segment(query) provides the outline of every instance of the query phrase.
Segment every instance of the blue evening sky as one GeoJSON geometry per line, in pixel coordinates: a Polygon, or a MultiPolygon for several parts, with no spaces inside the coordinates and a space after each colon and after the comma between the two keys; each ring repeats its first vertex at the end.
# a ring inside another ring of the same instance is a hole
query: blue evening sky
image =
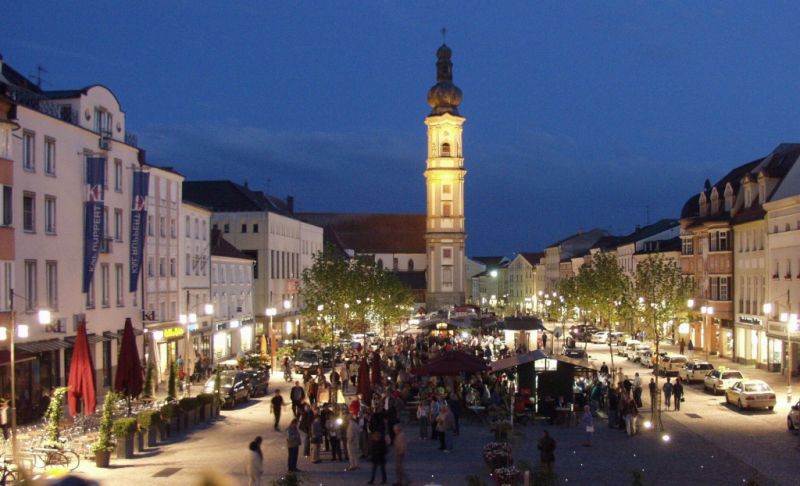
{"type": "Polygon", "coordinates": [[[0,25],[0,51],[8,63],[27,75],[43,64],[47,89],[75,88],[100,82],[116,93],[127,113],[128,129],[137,133],[151,163],[174,166],[192,179],[233,179],[280,196],[294,195],[301,211],[376,212],[425,212],[424,188],[426,92],[435,82],[435,51],[441,43],[440,28],[448,27],[447,44],[453,49],[454,79],[465,95],[460,111],[467,119],[464,137],[467,177],[466,200],[469,255],[534,251],[580,229],[602,227],[623,235],[648,218],[678,217],[682,203],[709,178],[715,180],[735,166],[765,155],[781,142],[800,141],[800,5],[796,2],[678,2],[288,1],[235,1],[39,2],[27,0],[4,10],[0,25]]]}

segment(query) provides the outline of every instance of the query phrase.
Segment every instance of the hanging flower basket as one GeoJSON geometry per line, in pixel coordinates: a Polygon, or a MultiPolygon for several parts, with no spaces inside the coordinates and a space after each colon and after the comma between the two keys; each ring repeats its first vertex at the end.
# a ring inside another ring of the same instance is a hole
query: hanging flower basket
{"type": "Polygon", "coordinates": [[[492,476],[498,486],[505,485],[514,486],[518,484],[521,476],[519,469],[514,466],[509,466],[496,469],[492,472],[492,476]]]}

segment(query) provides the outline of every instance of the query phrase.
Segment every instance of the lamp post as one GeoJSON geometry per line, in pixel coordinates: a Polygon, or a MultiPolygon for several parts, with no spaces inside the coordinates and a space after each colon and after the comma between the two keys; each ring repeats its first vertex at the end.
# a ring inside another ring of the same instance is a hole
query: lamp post
{"type": "Polygon", "coordinates": [[[273,307],[268,307],[270,308],[266,308],[265,313],[269,318],[269,324],[267,330],[267,336],[271,347],[270,350],[272,369],[275,370],[276,368],[276,359],[275,354],[273,351],[275,347],[274,344],[274,340],[272,334],[273,321],[273,317],[277,314],[277,309],[273,307]]]}
{"type": "MultiPolygon", "coordinates": [[[[708,324],[707,317],[709,318],[714,315],[714,310],[713,306],[701,306],[700,310],[704,317],[704,324],[705,328],[704,331],[704,335],[708,334],[708,324]]],[[[707,335],[704,344],[705,349],[706,347],[706,359],[709,360],[711,342],[710,341],[710,335],[707,335]]]]}
{"type": "Polygon", "coordinates": [[[786,322],[787,336],[787,403],[791,404],[792,400],[792,355],[791,332],[796,332],[798,329],[798,315],[795,313],[790,313],[786,322]]]}
{"type": "MultiPolygon", "coordinates": [[[[10,391],[11,395],[10,418],[12,433],[12,455],[14,464],[19,464],[18,458],[16,404],[15,341],[15,335],[19,332],[19,337],[28,338],[28,326],[23,324],[16,324],[16,310],[14,304],[14,297],[25,298],[16,294],[13,289],[9,289],[9,301],[11,313],[11,320],[9,324],[9,331],[8,335],[10,351],[10,391]]],[[[46,325],[51,323],[51,314],[49,310],[42,309],[37,312],[37,316],[39,324],[46,325]]],[[[5,340],[5,336],[0,335],[0,340],[5,340]]],[[[5,334],[5,328],[1,328],[3,332],[5,334]]]]}

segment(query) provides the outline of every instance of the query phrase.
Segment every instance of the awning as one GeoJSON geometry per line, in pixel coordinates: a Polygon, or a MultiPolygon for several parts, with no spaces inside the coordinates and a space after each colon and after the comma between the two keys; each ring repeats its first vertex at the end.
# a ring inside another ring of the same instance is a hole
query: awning
{"type": "Polygon", "coordinates": [[[541,359],[551,358],[546,353],[538,349],[534,351],[515,355],[495,361],[491,365],[492,371],[499,371],[531,362],[541,359]]]}
{"type": "MultiPolygon", "coordinates": [[[[10,361],[10,350],[0,350],[0,365],[9,365],[10,361]]],[[[37,358],[30,356],[21,356],[15,353],[15,363],[21,363],[34,360],[37,358]]]]}
{"type": "Polygon", "coordinates": [[[15,344],[17,351],[20,351],[31,354],[36,354],[53,351],[66,348],[71,347],[71,344],[59,339],[51,339],[51,340],[17,343],[15,344]]]}
{"type": "MultiPolygon", "coordinates": [[[[112,340],[104,335],[98,335],[93,333],[87,335],[87,340],[88,344],[92,345],[97,343],[112,340]]],[[[69,336],[64,338],[66,342],[70,343],[68,347],[74,346],[76,336],[69,336]]]]}
{"type": "MultiPolygon", "coordinates": [[[[123,334],[124,329],[120,330],[114,331],[104,331],[103,336],[109,340],[117,339],[121,339],[123,334]]],[[[135,336],[139,336],[143,335],[143,331],[137,328],[133,328],[133,332],[135,336]]]]}
{"type": "Polygon", "coordinates": [[[520,318],[510,317],[505,319],[502,328],[512,331],[531,331],[540,330],[544,332],[545,328],[541,320],[537,317],[524,317],[520,318]]]}

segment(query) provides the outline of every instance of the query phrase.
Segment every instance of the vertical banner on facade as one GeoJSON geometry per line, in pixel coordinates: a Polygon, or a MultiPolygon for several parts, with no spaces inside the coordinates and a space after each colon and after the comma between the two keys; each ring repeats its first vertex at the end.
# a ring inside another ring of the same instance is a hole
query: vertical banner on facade
{"type": "Polygon", "coordinates": [[[146,234],[147,215],[146,206],[146,201],[149,189],[149,173],[138,170],[133,172],[133,185],[131,215],[130,240],[130,251],[129,255],[130,267],[130,279],[129,284],[130,292],[137,292],[139,277],[143,260],[143,253],[146,234]]]}
{"type": "Polygon", "coordinates": [[[82,292],[87,293],[97,264],[104,233],[104,187],[106,159],[101,157],[87,157],[86,169],[87,197],[85,204],[84,235],[84,258],[82,292]]]}

